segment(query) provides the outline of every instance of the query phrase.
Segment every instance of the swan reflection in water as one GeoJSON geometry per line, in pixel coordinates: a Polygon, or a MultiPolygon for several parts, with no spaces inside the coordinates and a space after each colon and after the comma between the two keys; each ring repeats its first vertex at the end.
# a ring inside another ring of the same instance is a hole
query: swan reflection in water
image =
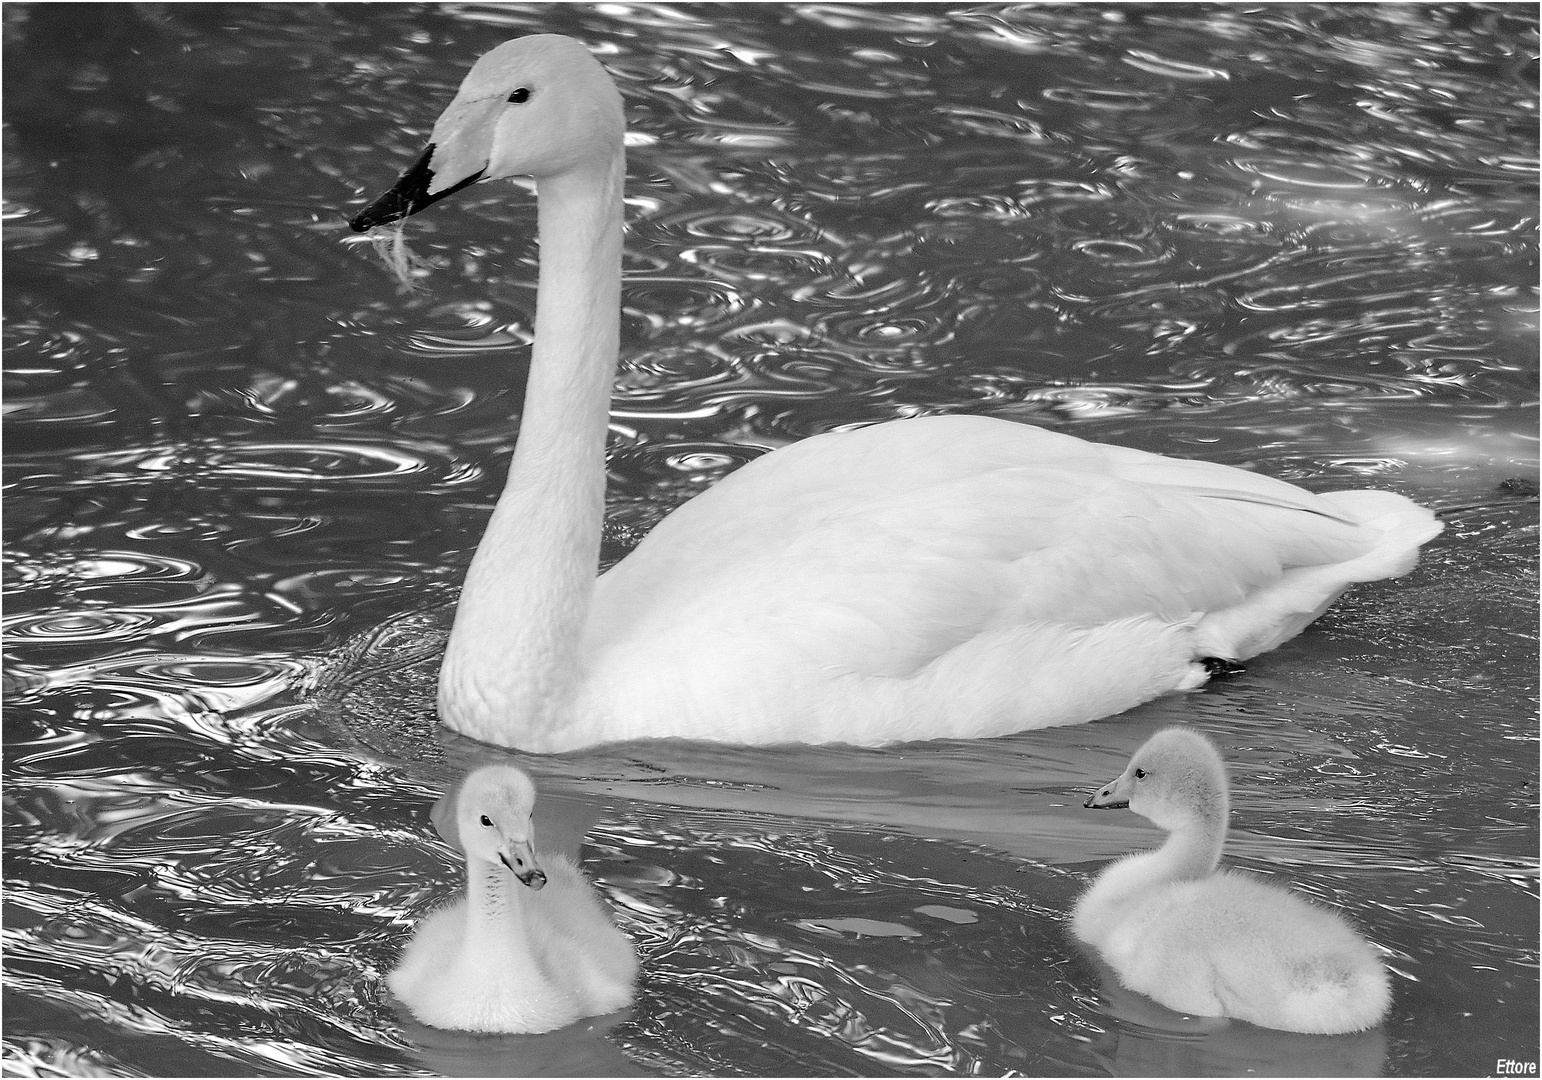
{"type": "Polygon", "coordinates": [[[412,1053],[433,1073],[446,1076],[556,1076],[597,1077],[654,1075],[633,1062],[610,1038],[614,1029],[628,1018],[626,1013],[584,1020],[556,1031],[539,1034],[478,1034],[440,1029],[420,1023],[401,1010],[402,1031],[412,1045],[412,1053]]]}
{"type": "Polygon", "coordinates": [[[1384,1071],[1389,1040],[1385,1026],[1348,1034],[1326,1035],[1281,1031],[1223,1017],[1199,1017],[1179,1014],[1121,985],[1117,974],[1088,946],[1080,946],[1084,957],[1101,977],[1098,1023],[1104,1030],[1091,1040],[1091,1050],[1111,1075],[1192,1077],[1213,1076],[1380,1076],[1384,1071]]]}

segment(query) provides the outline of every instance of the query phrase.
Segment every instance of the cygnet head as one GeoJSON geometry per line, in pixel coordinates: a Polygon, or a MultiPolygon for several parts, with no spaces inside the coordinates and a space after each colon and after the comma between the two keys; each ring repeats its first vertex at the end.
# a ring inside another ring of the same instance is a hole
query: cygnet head
{"type": "Polygon", "coordinates": [[[467,73],[455,97],[436,122],[426,151],[395,185],[349,222],[359,232],[418,212],[442,198],[479,180],[525,175],[541,178],[604,165],[622,153],[625,125],[621,96],[607,72],[582,44],[565,36],[544,34],[511,39],[483,55],[467,73]]]}
{"type": "Polygon", "coordinates": [[[490,863],[500,862],[511,871],[520,882],[536,890],[544,886],[547,877],[538,864],[533,847],[532,815],[536,796],[534,785],[524,772],[510,765],[490,765],[477,769],[465,778],[457,798],[456,819],[460,842],[468,858],[490,863]]]}
{"type": "Polygon", "coordinates": [[[1221,755],[1208,738],[1191,729],[1175,727],[1159,731],[1136,751],[1122,775],[1093,794],[1084,805],[1090,808],[1128,808],[1170,832],[1201,826],[1224,826],[1229,807],[1227,777],[1221,755]]]}

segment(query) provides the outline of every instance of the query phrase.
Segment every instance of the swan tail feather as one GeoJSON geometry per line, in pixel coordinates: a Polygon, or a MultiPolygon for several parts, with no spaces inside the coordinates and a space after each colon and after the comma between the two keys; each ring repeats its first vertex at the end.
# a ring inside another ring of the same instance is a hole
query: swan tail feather
{"type": "Polygon", "coordinates": [[[1373,1028],[1383,1021],[1391,1002],[1390,981],[1384,968],[1372,958],[1366,964],[1353,964],[1340,955],[1305,959],[1297,976],[1301,988],[1287,993],[1279,1004],[1280,1016],[1273,1026],[1315,1034],[1344,1034],[1373,1028]]]}
{"type": "Polygon", "coordinates": [[[1443,530],[1444,524],[1433,512],[1396,493],[1369,489],[1326,492],[1320,496],[1354,519],[1361,527],[1375,530],[1382,534],[1382,540],[1365,555],[1342,566],[1356,576],[1345,578],[1349,582],[1379,580],[1403,575],[1412,570],[1417,561],[1419,549],[1443,530]]]}
{"type": "Polygon", "coordinates": [[[1340,562],[1288,568],[1275,583],[1251,595],[1239,604],[1206,614],[1196,629],[1196,640],[1205,655],[1241,661],[1274,648],[1293,637],[1324,612],[1351,584],[1400,576],[1410,571],[1416,563],[1420,547],[1445,527],[1433,512],[1396,493],[1372,490],[1326,492],[1321,496],[1363,529],[1372,530],[1373,541],[1362,554],[1340,562]]]}

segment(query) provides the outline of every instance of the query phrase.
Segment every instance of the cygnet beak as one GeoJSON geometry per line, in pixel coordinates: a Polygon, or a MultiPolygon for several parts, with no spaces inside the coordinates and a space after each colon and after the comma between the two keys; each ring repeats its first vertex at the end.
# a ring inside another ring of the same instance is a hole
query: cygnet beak
{"type": "Polygon", "coordinates": [[[1129,804],[1127,785],[1125,777],[1121,776],[1093,793],[1084,803],[1084,808],[1127,808],[1129,804]]]}
{"type": "Polygon", "coordinates": [[[412,215],[482,178],[489,162],[498,115],[506,101],[495,96],[472,99],[456,98],[436,122],[428,147],[392,188],[380,196],[350,221],[350,227],[358,233],[412,215]]]}
{"type": "Polygon", "coordinates": [[[499,858],[521,883],[537,891],[543,888],[547,879],[545,874],[536,861],[533,849],[529,841],[508,844],[508,851],[499,851],[499,858]]]}

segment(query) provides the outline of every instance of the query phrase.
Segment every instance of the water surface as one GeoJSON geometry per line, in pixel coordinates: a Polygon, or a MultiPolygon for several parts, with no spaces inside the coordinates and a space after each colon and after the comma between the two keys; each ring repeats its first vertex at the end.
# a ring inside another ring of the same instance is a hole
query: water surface
{"type": "Polygon", "coordinates": [[[1100,6],[5,5],[6,612],[4,1065],[15,1075],[546,1073],[894,1074],[1479,1074],[1538,1055],[1536,511],[1536,11],[1528,6],[1100,6]],[[619,80],[630,123],[624,343],[614,403],[606,560],[618,559],[669,509],[765,450],[840,426],[939,412],[996,415],[1110,442],[1252,468],[1316,489],[1385,486],[1436,507],[1448,525],[1411,576],[1358,589],[1302,636],[1223,684],[1081,727],[878,750],[640,743],[523,762],[570,821],[590,823],[584,861],[643,957],[639,1001],[629,1013],[540,1038],[479,1039],[422,1028],[392,1004],[381,984],[419,913],[458,887],[459,864],[427,819],[435,798],[485,751],[435,726],[431,693],[446,617],[517,437],[536,271],[532,196],[516,184],[482,184],[412,222],[435,272],[406,297],[342,222],[411,160],[471,60],[507,37],[534,30],[578,35],[619,80]],[[1394,969],[1394,1009],[1383,1030],[1346,1039],[1302,1036],[1179,1016],[1123,991],[1068,936],[1063,915],[1100,864],[1158,838],[1137,816],[1079,808],[1158,724],[1197,725],[1225,748],[1234,780],[1232,862],[1349,912],[1394,969]]]}

